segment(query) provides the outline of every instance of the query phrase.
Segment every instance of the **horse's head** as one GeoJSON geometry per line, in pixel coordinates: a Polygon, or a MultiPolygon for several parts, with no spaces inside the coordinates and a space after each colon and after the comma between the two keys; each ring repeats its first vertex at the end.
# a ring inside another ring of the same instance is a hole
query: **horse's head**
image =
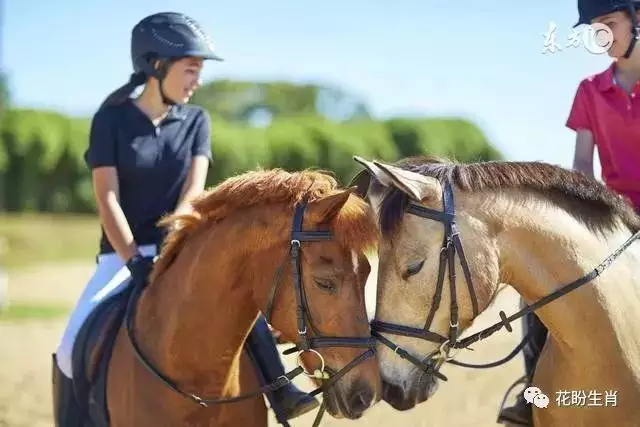
{"type": "Polygon", "coordinates": [[[199,234],[201,241],[197,248],[205,255],[207,245],[218,248],[211,256],[224,257],[224,263],[199,264],[204,276],[228,277],[235,283],[230,286],[244,302],[243,306],[232,308],[234,316],[241,310],[251,313],[261,310],[274,328],[282,332],[285,341],[295,343],[301,351],[297,359],[318,385],[326,383],[328,374],[331,378],[324,395],[326,410],[335,417],[357,418],[371,405],[380,399],[382,387],[375,355],[375,340],[371,337],[363,290],[371,269],[365,253],[374,254],[378,241],[378,230],[368,204],[350,189],[340,189],[333,175],[318,171],[289,172],[275,169],[249,172],[227,180],[192,204],[200,219],[185,221],[181,233],[199,234]],[[190,224],[202,224],[200,233],[191,233],[199,226],[190,224]],[[316,373],[324,378],[312,377],[316,373]]]}
{"type": "MultiPolygon", "coordinates": [[[[364,296],[365,285],[371,268],[364,250],[375,250],[377,235],[375,223],[366,203],[353,194],[350,189],[314,198],[305,206],[303,225],[297,231],[311,234],[306,242],[300,237],[300,243],[288,241],[297,239],[295,235],[290,237],[291,215],[286,216],[287,234],[287,243],[292,249],[274,251],[285,256],[280,284],[274,283],[278,293],[271,304],[267,302],[267,313],[272,306],[271,322],[283,335],[286,341],[295,342],[301,349],[303,343],[300,330],[305,330],[311,339],[311,349],[299,355],[308,372],[326,371],[333,375],[344,369],[346,373],[325,392],[324,402],[329,413],[335,417],[357,418],[381,397],[381,382],[371,337],[364,296]],[[314,348],[314,338],[327,338],[340,337],[352,339],[350,344],[347,339],[335,347],[332,343],[314,348]],[[302,307],[302,316],[307,317],[302,328],[297,319],[300,302],[302,307]],[[351,366],[354,360],[361,358],[365,351],[369,351],[369,358],[351,366]],[[319,231],[331,233],[319,239],[312,234],[319,231]],[[294,256],[295,246],[299,246],[299,254],[295,260],[294,256]],[[302,288],[302,295],[296,295],[296,286],[302,288]],[[299,266],[300,280],[296,276],[296,262],[299,266]],[[363,348],[368,338],[370,349],[363,348]]],[[[317,384],[323,383],[315,379],[317,384]]]]}
{"type": "Polygon", "coordinates": [[[360,191],[366,187],[368,199],[378,218],[382,234],[379,250],[378,289],[376,313],[372,326],[379,335],[378,355],[383,383],[383,399],[397,409],[406,410],[427,399],[436,391],[441,362],[445,359],[450,341],[470,325],[474,317],[487,306],[497,287],[498,279],[498,256],[486,223],[476,217],[472,200],[457,190],[453,201],[454,190],[439,163],[420,165],[408,161],[394,165],[357,159],[369,172],[358,177],[360,191]],[[464,257],[468,270],[461,263],[460,247],[456,247],[456,238],[461,238],[464,243],[464,257]],[[451,283],[448,262],[455,255],[455,280],[451,283]],[[396,345],[407,352],[412,361],[399,356],[396,345]],[[455,302],[451,297],[451,289],[455,295],[455,302]],[[455,214],[455,226],[451,226],[455,214]]]}
{"type": "MultiPolygon", "coordinates": [[[[158,275],[172,262],[173,256],[188,240],[192,243],[181,252],[182,270],[201,282],[206,290],[219,293],[220,289],[209,286],[212,277],[225,281],[226,300],[243,301],[238,305],[219,307],[228,313],[227,317],[249,322],[258,310],[264,314],[273,327],[281,332],[285,341],[295,343],[300,351],[297,360],[317,385],[327,384],[324,401],[327,411],[335,417],[359,418],[369,406],[381,399],[382,387],[375,351],[375,341],[371,336],[364,295],[365,285],[371,268],[365,253],[375,254],[379,235],[374,217],[366,201],[354,194],[354,189],[340,189],[334,176],[320,171],[289,172],[279,169],[252,171],[227,179],[192,203],[195,214],[176,217],[164,222],[175,225],[153,274],[158,275]],[[217,262],[202,261],[210,257],[217,262]]],[[[234,324],[238,332],[246,333],[245,325],[234,324]]]]}

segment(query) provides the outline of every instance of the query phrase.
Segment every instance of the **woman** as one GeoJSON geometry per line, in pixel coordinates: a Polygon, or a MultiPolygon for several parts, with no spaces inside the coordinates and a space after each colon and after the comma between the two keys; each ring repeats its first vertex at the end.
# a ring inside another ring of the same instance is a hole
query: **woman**
{"type": "MultiPolygon", "coordinates": [[[[186,104],[199,86],[199,78],[204,60],[223,60],[216,55],[208,38],[197,22],[180,13],[159,13],[144,18],[132,30],[131,52],[134,71],[129,82],[109,95],[93,118],[85,160],[92,173],[94,192],[102,230],[96,269],[75,307],[53,360],[54,413],[56,426],[83,426],[78,404],[73,392],[71,359],[74,340],[82,325],[97,304],[132,284],[144,286],[164,233],[155,225],[162,215],[173,212],[189,212],[191,200],[203,191],[209,166],[212,161],[210,123],[209,115],[201,108],[186,104]],[[129,98],[134,89],[144,84],[144,90],[136,99],[129,98]]],[[[248,339],[248,346],[266,380],[270,382],[285,373],[272,337],[264,319],[260,319],[248,339]]],[[[279,390],[272,396],[290,419],[319,405],[316,399],[290,385],[279,390]]]]}
{"type": "MultiPolygon", "coordinates": [[[[640,49],[637,45],[640,28],[638,24],[640,12],[635,10],[640,6],[640,1],[626,0],[578,0],[579,20],[577,24],[603,24],[609,28],[613,37],[613,42],[608,52],[613,61],[607,69],[583,80],[578,87],[566,125],[576,133],[573,168],[594,178],[593,155],[597,146],[601,166],[603,182],[630,202],[640,213],[640,124],[640,49]]],[[[530,332],[530,338],[524,349],[526,387],[531,383],[536,365],[547,336],[547,329],[533,313],[524,318],[524,333],[530,332]]],[[[533,410],[521,394],[515,405],[502,411],[497,420],[530,426],[533,410]]]]}

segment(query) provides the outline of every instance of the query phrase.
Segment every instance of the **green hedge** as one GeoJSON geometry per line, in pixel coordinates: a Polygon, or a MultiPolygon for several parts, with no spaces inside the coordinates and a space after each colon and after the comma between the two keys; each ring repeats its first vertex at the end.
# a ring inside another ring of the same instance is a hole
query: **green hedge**
{"type": "MultiPolygon", "coordinates": [[[[212,185],[232,175],[260,166],[265,168],[278,167],[291,170],[313,167],[332,170],[345,184],[360,167],[351,157],[356,154],[364,157],[392,161],[405,156],[423,153],[443,155],[463,161],[500,159],[501,155],[486,139],[480,130],[470,122],[457,119],[393,119],[385,121],[362,120],[338,124],[312,115],[292,118],[278,118],[267,128],[256,128],[235,124],[213,117],[212,144],[215,164],[208,178],[208,184],[212,185]]],[[[0,209],[9,211],[90,212],[94,210],[91,179],[83,158],[89,131],[89,120],[66,117],[58,113],[32,110],[9,110],[3,116],[0,126],[0,209]]]]}

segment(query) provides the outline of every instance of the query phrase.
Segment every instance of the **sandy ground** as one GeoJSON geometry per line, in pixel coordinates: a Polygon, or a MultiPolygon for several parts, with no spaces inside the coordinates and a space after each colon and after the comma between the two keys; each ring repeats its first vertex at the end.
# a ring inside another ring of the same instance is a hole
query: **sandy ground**
{"type": "MultiPolygon", "coordinates": [[[[495,426],[496,414],[504,393],[512,382],[522,374],[522,358],[518,357],[505,365],[487,370],[467,369],[449,365],[442,370],[449,379],[449,383],[441,383],[439,390],[430,401],[408,412],[398,412],[383,402],[372,408],[358,421],[335,420],[325,414],[322,426],[366,426],[370,427],[387,426],[420,427],[495,426]]],[[[0,322],[0,427],[48,427],[53,425],[51,419],[50,354],[54,350],[65,323],[65,319],[51,321],[32,321],[17,323],[0,322]]],[[[47,265],[13,274],[9,277],[9,296],[12,301],[52,301],[72,304],[91,272],[91,265],[81,264],[47,265]]],[[[506,355],[521,339],[521,332],[518,327],[513,333],[502,331],[474,347],[475,352],[463,352],[457,359],[475,363],[482,363],[496,360],[506,355]]],[[[492,308],[478,318],[470,333],[496,322],[501,309],[509,314],[517,310],[516,294],[508,288],[500,296],[492,308]]],[[[291,426],[310,426],[315,416],[315,411],[293,421],[291,426]]],[[[295,379],[298,385],[307,390],[313,389],[305,378],[295,379]]],[[[284,356],[285,363],[290,370],[293,362],[293,357],[284,356]]],[[[369,287],[369,304],[375,303],[373,289],[369,287]]],[[[272,420],[271,425],[278,425],[272,420]]]]}

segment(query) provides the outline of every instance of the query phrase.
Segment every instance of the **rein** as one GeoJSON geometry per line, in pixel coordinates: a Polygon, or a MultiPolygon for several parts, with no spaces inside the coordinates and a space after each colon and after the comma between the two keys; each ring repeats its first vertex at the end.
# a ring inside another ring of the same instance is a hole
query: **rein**
{"type": "MultiPolygon", "coordinates": [[[[125,316],[125,324],[129,340],[136,358],[150,373],[171,390],[205,408],[211,405],[233,403],[274,391],[287,385],[296,377],[302,374],[323,381],[322,385],[308,393],[313,396],[331,387],[349,371],[370,357],[375,355],[376,338],[321,336],[312,321],[302,281],[300,260],[302,247],[302,242],[312,242],[332,240],[331,231],[304,231],[302,226],[307,203],[306,199],[295,207],[289,251],[293,268],[293,282],[296,298],[296,310],[299,345],[284,351],[287,355],[297,350],[296,367],[273,381],[251,392],[231,397],[205,397],[183,391],[171,380],[159,371],[143,354],[135,336],[134,325],[138,299],[144,290],[143,286],[135,286],[129,295],[125,316]],[[323,356],[314,349],[322,347],[360,347],[368,349],[339,370],[335,371],[326,365],[323,356]],[[302,366],[300,356],[305,352],[312,352],[321,361],[321,367],[312,373],[307,373],[302,366]],[[308,336],[307,322],[318,336],[308,336]]],[[[265,317],[269,322],[284,263],[276,271],[269,295],[265,317]]],[[[323,402],[314,421],[314,427],[319,425],[325,410],[323,402]]]]}
{"type": "Polygon", "coordinates": [[[442,222],[445,228],[445,236],[440,255],[440,265],[434,301],[424,328],[416,328],[375,320],[371,324],[373,336],[401,357],[409,361],[427,373],[446,381],[448,379],[438,370],[445,362],[463,367],[481,369],[499,366],[509,361],[519,353],[529,340],[529,334],[504,358],[494,362],[475,365],[457,361],[450,354],[451,350],[469,349],[472,344],[487,338],[504,327],[509,332],[514,331],[510,323],[544,306],[593,280],[602,274],[640,235],[640,230],[628,238],[621,246],[587,274],[542,298],[508,317],[503,311],[499,311],[500,321],[462,340],[458,340],[458,309],[456,297],[456,277],[454,269],[455,254],[458,254],[472,302],[474,317],[478,315],[478,305],[468,264],[464,254],[461,240],[456,227],[453,192],[449,181],[445,181],[443,187],[443,212],[435,211],[410,202],[406,210],[411,214],[424,218],[442,222]],[[448,265],[451,300],[451,314],[449,336],[445,337],[428,330],[434,315],[440,304],[445,269],[448,265]],[[420,359],[381,335],[383,333],[422,339],[440,344],[439,349],[420,359]]]}

